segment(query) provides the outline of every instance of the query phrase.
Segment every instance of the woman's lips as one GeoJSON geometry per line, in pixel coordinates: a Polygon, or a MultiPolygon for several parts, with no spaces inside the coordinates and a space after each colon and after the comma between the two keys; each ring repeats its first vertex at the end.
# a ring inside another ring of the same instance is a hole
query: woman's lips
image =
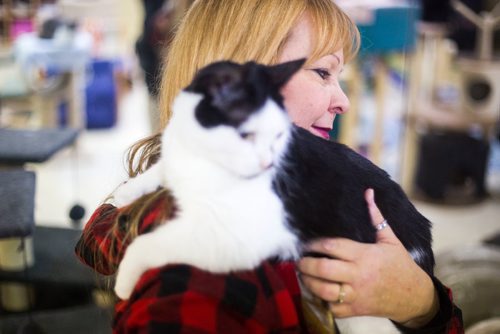
{"type": "Polygon", "coordinates": [[[330,138],[329,132],[332,130],[329,128],[320,127],[316,126],[312,126],[312,127],[314,134],[315,134],[325,139],[329,140],[330,138]]]}

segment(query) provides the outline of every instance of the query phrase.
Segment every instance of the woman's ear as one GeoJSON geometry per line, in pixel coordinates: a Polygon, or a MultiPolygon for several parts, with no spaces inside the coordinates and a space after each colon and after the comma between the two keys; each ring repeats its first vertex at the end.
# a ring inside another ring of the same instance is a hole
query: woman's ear
{"type": "Polygon", "coordinates": [[[271,66],[268,67],[268,72],[271,78],[272,82],[276,87],[280,88],[286,84],[296,72],[298,72],[305,63],[307,58],[303,58],[301,59],[295,60],[271,66]]]}

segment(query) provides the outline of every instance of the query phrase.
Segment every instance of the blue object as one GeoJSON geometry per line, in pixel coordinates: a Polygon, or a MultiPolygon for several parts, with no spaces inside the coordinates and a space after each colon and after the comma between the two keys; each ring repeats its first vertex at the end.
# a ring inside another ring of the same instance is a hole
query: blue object
{"type": "Polygon", "coordinates": [[[65,100],[61,100],[57,108],[58,116],[58,123],[60,127],[67,127],[68,125],[68,102],[65,100]]]}
{"type": "Polygon", "coordinates": [[[375,54],[393,52],[400,52],[413,50],[416,44],[417,28],[417,22],[420,16],[420,8],[416,6],[405,6],[401,7],[391,7],[375,9],[373,22],[369,23],[357,23],[361,36],[361,46],[360,53],[375,54]]]}
{"type": "Polygon", "coordinates": [[[115,125],[117,117],[117,100],[116,87],[114,79],[114,66],[113,62],[106,60],[94,60],[91,65],[92,70],[92,74],[86,88],[86,125],[88,129],[92,129],[109,128],[115,125]]]}

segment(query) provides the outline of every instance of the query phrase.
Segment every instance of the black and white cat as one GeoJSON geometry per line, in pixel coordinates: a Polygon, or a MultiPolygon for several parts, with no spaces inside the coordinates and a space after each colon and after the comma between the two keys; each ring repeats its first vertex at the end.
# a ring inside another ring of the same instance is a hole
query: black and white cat
{"type": "Polygon", "coordinates": [[[304,63],[300,60],[272,66],[265,66],[251,62],[241,65],[230,62],[218,62],[201,69],[192,82],[176,99],[173,106],[173,116],[162,137],[162,154],[160,160],[147,171],[119,187],[113,195],[116,206],[127,205],[137,198],[162,186],[169,188],[174,196],[178,210],[175,217],[151,232],[137,237],[128,247],[120,264],[114,292],[122,299],[128,298],[141,274],[148,269],[171,263],[185,263],[213,272],[226,272],[251,269],[267,258],[297,259],[301,254],[302,245],[315,238],[341,236],[364,242],[374,242],[376,233],[372,225],[363,193],[368,188],[374,188],[376,196],[376,203],[398,237],[419,265],[432,275],[434,261],[431,245],[430,222],[415,209],[399,186],[383,171],[344,145],[319,138],[291,124],[283,105],[280,89],[304,63]]]}

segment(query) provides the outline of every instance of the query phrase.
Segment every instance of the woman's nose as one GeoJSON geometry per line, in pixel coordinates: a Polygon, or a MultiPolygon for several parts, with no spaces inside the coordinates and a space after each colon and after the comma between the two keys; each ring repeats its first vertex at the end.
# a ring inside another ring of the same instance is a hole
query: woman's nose
{"type": "Polygon", "coordinates": [[[332,88],[332,94],[330,103],[329,112],[336,114],[341,114],[345,113],[349,110],[350,104],[348,97],[346,95],[340,85],[339,83],[332,88]]]}

